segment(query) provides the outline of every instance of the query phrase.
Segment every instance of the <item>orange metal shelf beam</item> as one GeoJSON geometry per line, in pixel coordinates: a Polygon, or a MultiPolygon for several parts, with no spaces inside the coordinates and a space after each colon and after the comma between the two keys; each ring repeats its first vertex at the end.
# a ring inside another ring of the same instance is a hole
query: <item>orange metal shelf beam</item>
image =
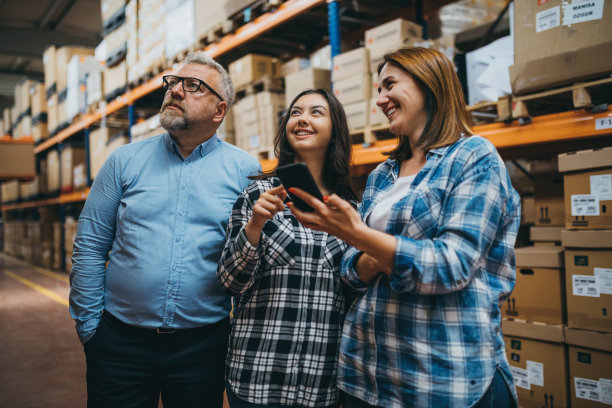
{"type": "Polygon", "coordinates": [[[612,105],[609,105],[607,111],[594,114],[584,110],[580,110],[540,116],[532,118],[532,124],[521,126],[515,121],[508,125],[503,123],[496,123],[478,126],[474,129],[476,133],[488,139],[499,149],[519,147],[544,143],[565,141],[605,136],[612,136],[612,105]],[[598,129],[597,122],[608,122],[607,129],[605,124],[598,129]]]}
{"type": "Polygon", "coordinates": [[[318,5],[326,4],[326,0],[291,0],[281,4],[277,10],[273,13],[266,13],[236,30],[235,34],[229,34],[223,37],[219,42],[211,44],[204,49],[207,54],[214,58],[233,49],[242,44],[249,41],[266,32],[318,5]]]}
{"type": "Polygon", "coordinates": [[[89,193],[90,189],[88,188],[85,190],[64,194],[62,194],[58,197],[51,198],[47,199],[23,202],[19,203],[7,204],[1,206],[2,211],[30,208],[42,206],[47,205],[52,205],[65,204],[75,202],[85,201],[89,193]]]}

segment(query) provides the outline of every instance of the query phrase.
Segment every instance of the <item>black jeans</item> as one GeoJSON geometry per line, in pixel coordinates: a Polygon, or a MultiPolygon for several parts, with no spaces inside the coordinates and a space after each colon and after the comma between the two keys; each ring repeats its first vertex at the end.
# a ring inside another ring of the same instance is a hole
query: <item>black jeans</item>
{"type": "Polygon", "coordinates": [[[179,330],[174,333],[157,334],[155,330],[138,328],[125,324],[106,312],[94,336],[84,346],[87,364],[87,376],[88,408],[146,407],[157,408],[160,394],[165,408],[187,408],[222,407],[224,386],[224,364],[229,333],[229,319],[199,328],[179,330]]]}

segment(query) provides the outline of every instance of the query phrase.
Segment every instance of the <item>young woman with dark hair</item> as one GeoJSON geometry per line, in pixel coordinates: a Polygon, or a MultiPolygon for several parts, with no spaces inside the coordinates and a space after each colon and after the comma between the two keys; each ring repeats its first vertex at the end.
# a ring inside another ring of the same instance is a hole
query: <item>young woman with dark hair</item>
{"type": "MultiPolygon", "coordinates": [[[[285,205],[286,191],[273,171],[258,177],[239,197],[230,216],[226,242],[217,273],[220,283],[234,298],[234,311],[226,365],[226,389],[231,407],[338,407],[340,395],[336,385],[337,354],[347,302],[339,272],[340,263],[347,244],[334,236],[307,228],[300,224],[285,205]]],[[[356,206],[355,197],[350,186],[350,170],[351,144],[344,110],[336,98],[328,91],[318,89],[305,91],[296,96],[283,119],[275,138],[275,151],[281,165],[303,161],[310,170],[316,183],[324,195],[334,193],[356,206]]]]}
{"type": "Polygon", "coordinates": [[[520,200],[512,186],[503,161],[489,141],[472,133],[459,82],[451,61],[438,51],[416,47],[406,47],[387,54],[379,69],[379,95],[377,104],[388,118],[391,132],[399,137],[399,144],[369,177],[358,214],[342,197],[332,195],[323,203],[302,191],[290,189],[290,193],[303,199],[316,210],[306,214],[289,204],[297,219],[305,226],[335,235],[351,245],[343,257],[341,277],[358,294],[347,313],[339,354],[338,385],[346,394],[345,408],[364,407],[508,407],[516,405],[516,395],[501,333],[501,307],[512,291],[515,281],[514,244],[520,220],[520,200]]]}

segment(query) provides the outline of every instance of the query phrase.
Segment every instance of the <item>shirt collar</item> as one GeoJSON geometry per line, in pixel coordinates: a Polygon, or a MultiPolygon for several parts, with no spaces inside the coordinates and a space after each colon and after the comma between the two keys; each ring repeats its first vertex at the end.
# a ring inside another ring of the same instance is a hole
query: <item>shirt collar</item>
{"type": "MultiPolygon", "coordinates": [[[[190,156],[192,156],[198,153],[201,158],[210,152],[219,144],[219,140],[215,132],[212,137],[196,147],[190,156]]],[[[170,151],[175,153],[182,158],[182,156],[178,147],[172,137],[171,137],[167,131],[164,136],[167,147],[170,151]]]]}

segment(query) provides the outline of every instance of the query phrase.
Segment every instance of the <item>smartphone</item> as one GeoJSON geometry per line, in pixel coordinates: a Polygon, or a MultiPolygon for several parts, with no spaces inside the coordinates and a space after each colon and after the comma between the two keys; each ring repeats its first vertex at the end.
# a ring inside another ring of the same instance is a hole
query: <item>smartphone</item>
{"type": "MultiPolygon", "coordinates": [[[[299,162],[301,163],[294,163],[278,167],[276,170],[276,174],[280,179],[283,185],[287,190],[292,187],[296,187],[307,192],[323,202],[323,197],[309,169],[306,165],[307,164],[299,162]]],[[[296,196],[290,196],[291,200],[300,211],[310,212],[315,211],[307,203],[296,196]]]]}

